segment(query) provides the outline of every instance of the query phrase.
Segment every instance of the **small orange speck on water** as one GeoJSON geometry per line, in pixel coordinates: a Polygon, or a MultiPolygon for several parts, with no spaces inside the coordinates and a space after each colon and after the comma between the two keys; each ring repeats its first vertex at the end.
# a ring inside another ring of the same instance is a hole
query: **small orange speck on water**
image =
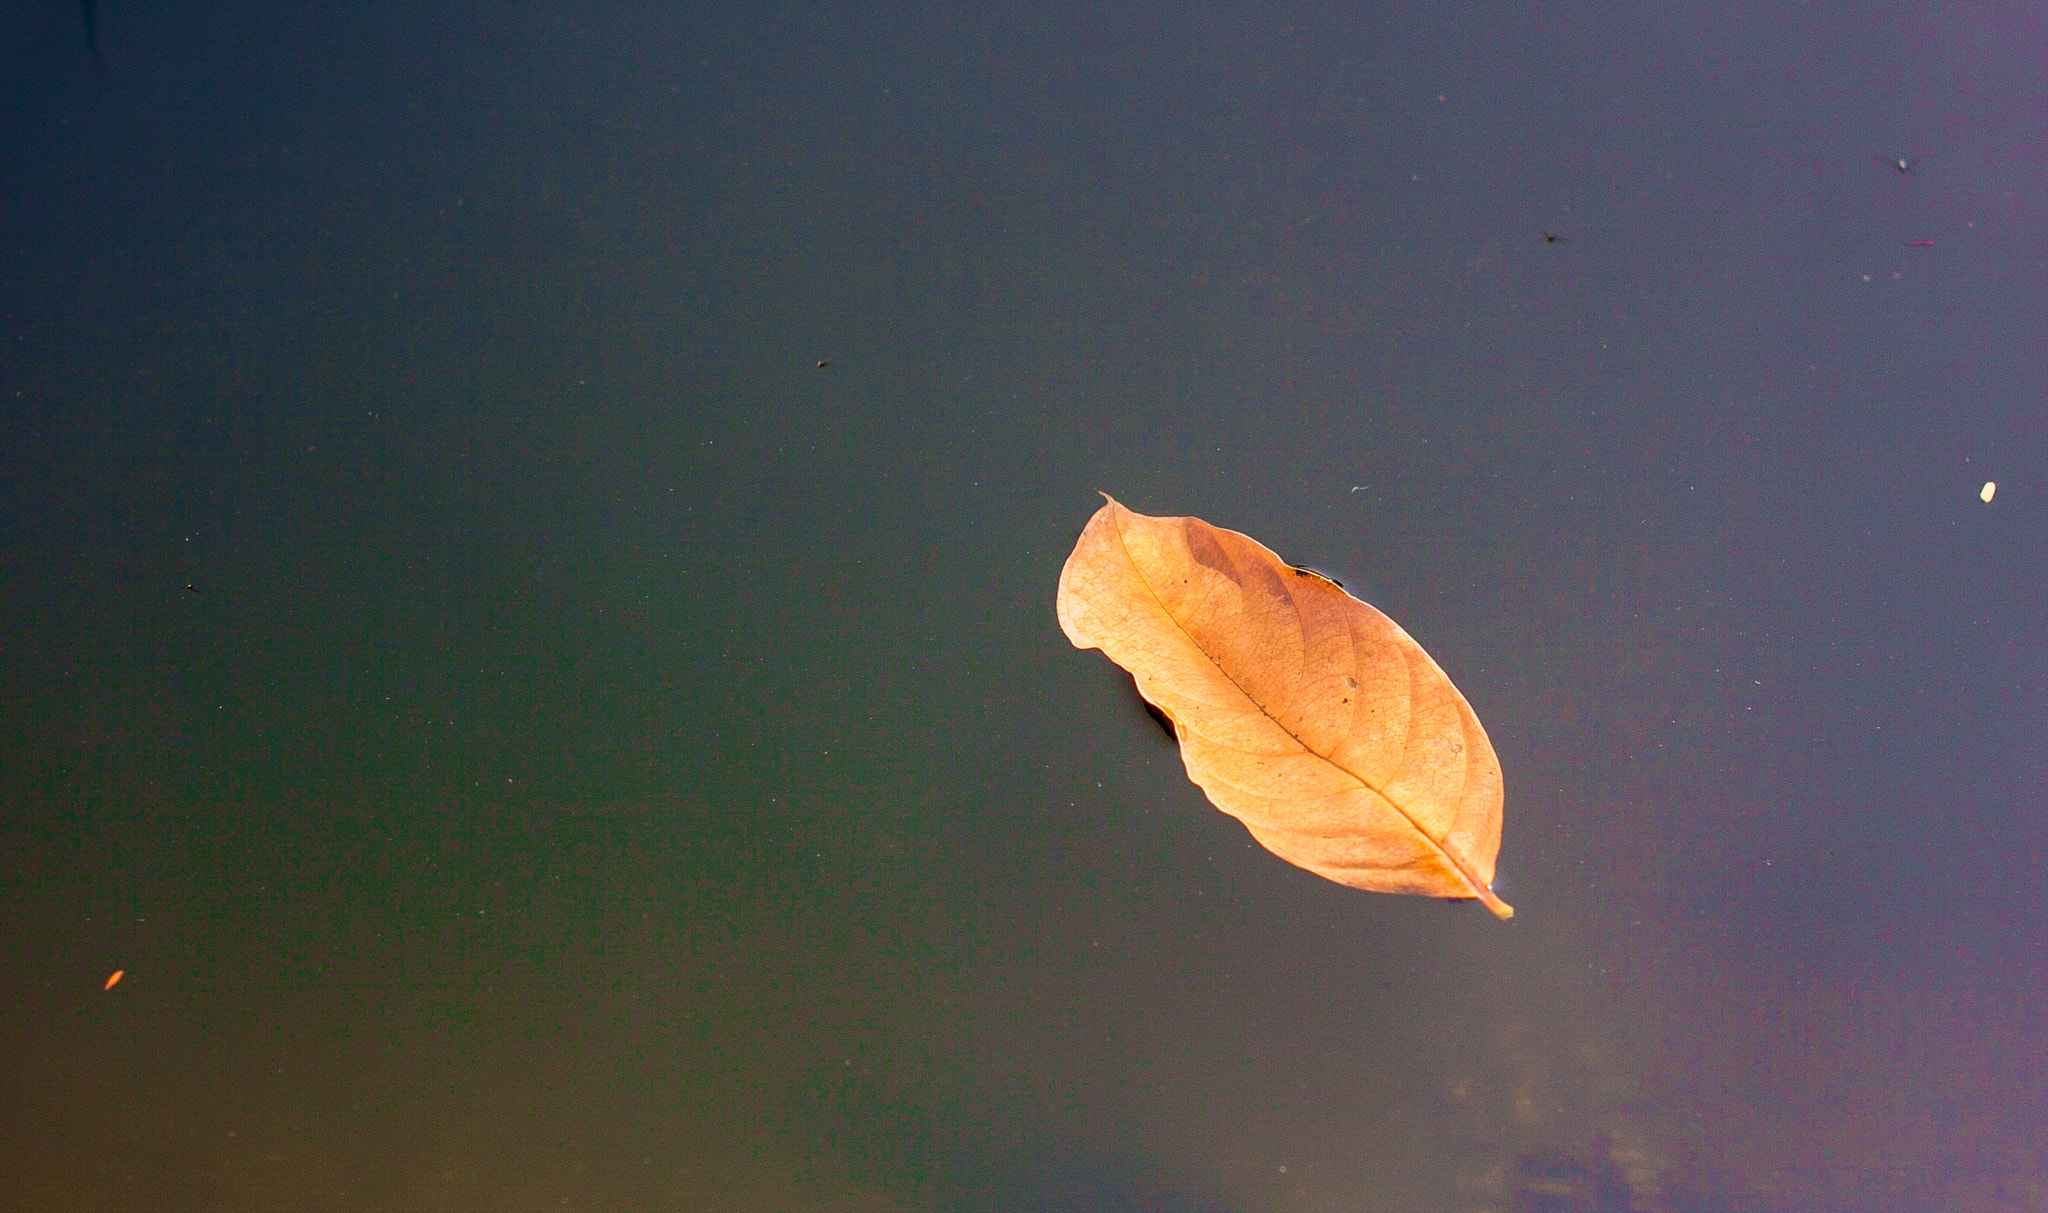
{"type": "Polygon", "coordinates": [[[126,970],[116,970],[106,981],[103,990],[110,990],[120,981],[126,970]]]}

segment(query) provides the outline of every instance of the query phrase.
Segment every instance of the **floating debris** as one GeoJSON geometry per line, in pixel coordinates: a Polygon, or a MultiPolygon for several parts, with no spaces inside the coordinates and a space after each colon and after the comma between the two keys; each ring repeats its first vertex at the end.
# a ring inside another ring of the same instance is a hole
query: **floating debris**
{"type": "Polygon", "coordinates": [[[1979,496],[1981,501],[1988,504],[1992,501],[1997,487],[1995,482],[1987,481],[1980,491],[1979,496]]]}

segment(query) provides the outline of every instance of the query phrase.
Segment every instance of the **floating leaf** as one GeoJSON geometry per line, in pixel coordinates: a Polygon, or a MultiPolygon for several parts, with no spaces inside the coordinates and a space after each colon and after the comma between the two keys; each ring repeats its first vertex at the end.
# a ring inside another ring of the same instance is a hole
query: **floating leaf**
{"type": "Polygon", "coordinates": [[[1318,573],[1291,567],[1251,538],[1190,517],[1148,518],[1104,496],[1107,503],[1088,523],[1062,572],[1057,607],[1062,629],[1078,648],[1098,648],[1133,675],[1142,696],[1172,720],[1188,774],[1216,806],[1236,817],[1273,854],[1330,880],[1363,890],[1480,900],[1503,920],[1513,911],[1489,889],[1501,835],[1503,788],[1498,760],[1477,717],[1440,667],[1395,622],[1318,573]]]}

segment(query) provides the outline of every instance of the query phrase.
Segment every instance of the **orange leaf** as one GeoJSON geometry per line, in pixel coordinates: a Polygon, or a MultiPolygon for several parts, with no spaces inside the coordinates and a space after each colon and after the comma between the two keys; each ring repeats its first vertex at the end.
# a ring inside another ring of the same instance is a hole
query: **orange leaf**
{"type": "Polygon", "coordinates": [[[1133,675],[1140,693],[1173,721],[1188,775],[1218,808],[1238,818],[1267,850],[1326,879],[1364,890],[1480,900],[1503,920],[1513,911],[1489,889],[1501,837],[1503,788],[1499,762],[1476,715],[1442,670],[1394,621],[1318,574],[1290,567],[1253,539],[1190,517],[1153,518],[1131,512],[1106,496],[1062,570],[1057,606],[1062,629],[1078,648],[1098,648],[1133,675]]]}

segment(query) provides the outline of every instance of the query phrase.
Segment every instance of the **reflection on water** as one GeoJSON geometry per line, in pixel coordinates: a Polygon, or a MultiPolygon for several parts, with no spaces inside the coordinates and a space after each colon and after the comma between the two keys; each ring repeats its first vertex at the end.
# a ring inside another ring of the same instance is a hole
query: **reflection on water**
{"type": "Polygon", "coordinates": [[[1633,1207],[1631,1187],[1620,1168],[1610,1157],[1581,1158],[1547,1154],[1516,1158],[1511,1205],[1513,1213],[1629,1213],[1633,1207]]]}

